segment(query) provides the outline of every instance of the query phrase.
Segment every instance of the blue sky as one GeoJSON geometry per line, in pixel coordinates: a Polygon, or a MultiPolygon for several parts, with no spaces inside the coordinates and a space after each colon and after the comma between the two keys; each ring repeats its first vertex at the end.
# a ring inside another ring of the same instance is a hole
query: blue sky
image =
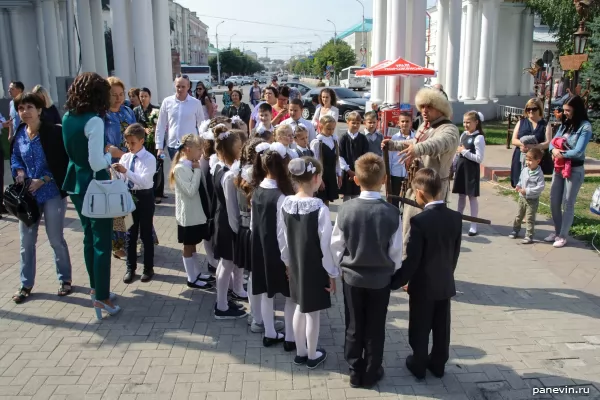
{"type": "MultiPolygon", "coordinates": [[[[192,11],[196,11],[202,21],[208,25],[211,43],[215,42],[215,27],[220,21],[225,20],[219,27],[219,47],[227,47],[231,38],[232,47],[249,49],[258,53],[260,58],[266,54],[265,46],[269,46],[269,58],[288,59],[291,55],[304,53],[310,49],[314,50],[335,35],[333,25],[326,20],[329,19],[336,25],[338,34],[362,21],[362,6],[355,0],[309,0],[297,1],[253,0],[202,1],[194,0],[174,0],[192,11]],[[266,41],[278,43],[242,43],[245,41],[266,41]],[[257,22],[257,23],[234,21],[233,19],[257,22]],[[293,42],[310,42],[310,44],[297,44],[293,42]]],[[[360,0],[364,4],[365,18],[372,18],[372,0],[360,0]]],[[[428,5],[436,0],[427,0],[428,5]]]]}

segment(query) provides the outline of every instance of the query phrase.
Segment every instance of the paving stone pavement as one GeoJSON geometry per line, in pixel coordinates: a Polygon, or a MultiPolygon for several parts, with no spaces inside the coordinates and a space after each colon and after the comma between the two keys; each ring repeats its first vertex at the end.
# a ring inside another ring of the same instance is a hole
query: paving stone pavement
{"type": "MultiPolygon", "coordinates": [[[[155,225],[160,241],[156,254],[157,274],[151,283],[123,285],[124,261],[112,260],[112,288],[119,296],[118,303],[125,309],[120,315],[97,322],[88,296],[87,277],[82,257],[82,233],[74,208],[69,204],[65,233],[70,249],[74,273],[75,294],[59,299],[52,254],[44,229],[40,229],[37,251],[37,284],[28,302],[17,306],[10,300],[19,283],[19,236],[14,217],[0,220],[0,399],[167,399],[248,400],[433,398],[455,400],[521,400],[539,397],[561,400],[580,397],[600,399],[600,260],[594,251],[578,246],[556,250],[545,244],[523,246],[505,237],[517,206],[509,199],[495,195],[493,187],[482,183],[481,215],[494,221],[492,226],[480,227],[480,235],[471,239],[465,235],[456,277],[459,294],[452,301],[452,332],[451,357],[444,377],[416,381],[403,365],[410,350],[407,340],[408,301],[405,292],[394,292],[389,307],[385,353],[385,377],[375,389],[350,389],[343,354],[344,331],[342,294],[336,293],[333,307],[322,314],[320,344],[330,355],[322,367],[312,371],[292,365],[293,354],[285,353],[281,347],[263,348],[260,334],[251,334],[245,319],[234,321],[215,321],[211,315],[216,295],[187,289],[177,239],[172,196],[156,209],[155,225]],[[534,395],[534,391],[544,387],[589,389],[589,396],[568,394],[534,395]]],[[[540,216],[539,237],[550,227],[540,216]]]]}

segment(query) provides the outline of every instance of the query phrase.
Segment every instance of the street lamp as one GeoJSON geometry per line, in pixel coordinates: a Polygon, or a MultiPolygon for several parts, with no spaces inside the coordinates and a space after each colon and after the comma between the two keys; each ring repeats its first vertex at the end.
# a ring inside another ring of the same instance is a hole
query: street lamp
{"type": "Polygon", "coordinates": [[[315,33],[314,36],[318,37],[320,41],[320,47],[324,46],[323,45],[322,40],[320,36],[321,35],[319,35],[315,33]]]}
{"type": "Polygon", "coordinates": [[[334,46],[336,43],[337,30],[336,26],[331,20],[328,19],[326,20],[334,26],[334,46]]]}
{"type": "Polygon", "coordinates": [[[361,5],[362,9],[362,41],[361,45],[362,63],[366,65],[365,58],[366,49],[365,46],[365,22],[364,11],[364,7],[363,3],[359,0],[355,0],[361,5]]]}
{"type": "Polygon", "coordinates": [[[226,21],[222,21],[216,25],[216,36],[217,56],[217,67],[218,77],[218,81],[217,85],[221,85],[221,67],[219,55],[220,51],[219,52],[218,33],[218,29],[219,25],[223,24],[226,21]]]}
{"type": "Polygon", "coordinates": [[[574,54],[584,54],[587,44],[588,39],[590,35],[585,28],[585,23],[582,19],[579,24],[579,29],[573,34],[574,38],[574,54]]]}
{"type": "Polygon", "coordinates": [[[238,34],[234,34],[230,36],[229,49],[231,49],[231,46],[232,38],[238,34]]]}

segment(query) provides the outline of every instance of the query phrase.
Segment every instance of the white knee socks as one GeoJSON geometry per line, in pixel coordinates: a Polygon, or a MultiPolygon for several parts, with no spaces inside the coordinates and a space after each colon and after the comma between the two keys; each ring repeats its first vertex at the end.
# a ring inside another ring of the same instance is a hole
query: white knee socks
{"type": "Polygon", "coordinates": [[[257,324],[262,324],[263,322],[262,314],[261,309],[261,295],[252,295],[252,273],[250,273],[248,280],[248,285],[247,290],[251,313],[253,317],[253,321],[257,324]]]}
{"type": "Polygon", "coordinates": [[[239,296],[243,297],[247,297],[248,295],[247,291],[245,290],[244,289],[243,285],[244,277],[244,273],[243,269],[236,266],[233,270],[233,292],[239,296]]]}
{"type": "MultiPolygon", "coordinates": [[[[470,215],[473,217],[478,217],[478,198],[474,196],[469,196],[470,215]]],[[[460,194],[458,199],[457,210],[459,213],[463,214],[466,207],[466,201],[467,195],[460,194]]],[[[477,223],[471,223],[470,227],[470,231],[477,232],[477,223]]]]}
{"type": "Polygon", "coordinates": [[[193,253],[192,255],[195,261],[195,263],[197,274],[196,276],[201,278],[199,279],[207,279],[211,277],[211,275],[207,273],[207,268],[202,268],[203,264],[203,261],[198,253],[193,253]]]}
{"type": "Polygon", "coordinates": [[[229,307],[228,306],[227,292],[232,272],[235,267],[233,261],[229,260],[225,260],[221,259],[218,266],[216,282],[217,290],[217,308],[221,311],[227,311],[229,307]]]}
{"type": "Polygon", "coordinates": [[[285,341],[290,342],[294,342],[295,340],[293,325],[294,314],[297,306],[290,298],[286,298],[284,309],[285,331],[285,341]]]}
{"type": "Polygon", "coordinates": [[[296,341],[297,355],[301,357],[309,356],[307,357],[312,360],[319,358],[322,354],[315,349],[317,349],[320,326],[320,311],[317,311],[309,313],[300,313],[300,306],[297,306],[293,318],[293,325],[296,341]]]}
{"type": "Polygon", "coordinates": [[[194,258],[195,257],[188,257],[190,258],[183,257],[183,262],[187,277],[188,282],[192,283],[196,282],[197,278],[196,267],[196,262],[194,258]]]}
{"type": "Polygon", "coordinates": [[[274,298],[269,298],[267,293],[263,293],[261,296],[261,302],[260,306],[265,330],[265,337],[274,339],[279,337],[275,329],[274,322],[274,298]]]}

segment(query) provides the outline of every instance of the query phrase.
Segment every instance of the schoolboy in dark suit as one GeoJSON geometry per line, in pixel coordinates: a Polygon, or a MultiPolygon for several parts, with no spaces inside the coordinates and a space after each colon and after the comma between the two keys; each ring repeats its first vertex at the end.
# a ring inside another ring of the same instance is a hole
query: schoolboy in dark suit
{"type": "Polygon", "coordinates": [[[409,343],[414,353],[406,358],[406,366],[416,378],[423,379],[428,368],[435,377],[443,377],[445,365],[449,357],[450,331],[450,299],[456,295],[454,273],[460,253],[462,220],[459,213],[448,208],[443,200],[438,200],[442,184],[439,176],[433,169],[420,169],[415,175],[412,185],[418,204],[424,207],[424,211],[411,219],[411,232],[407,247],[407,257],[402,266],[393,276],[391,287],[394,291],[411,281],[408,287],[409,301],[409,343]],[[432,332],[433,342],[431,354],[428,354],[429,332],[432,332]]]}

